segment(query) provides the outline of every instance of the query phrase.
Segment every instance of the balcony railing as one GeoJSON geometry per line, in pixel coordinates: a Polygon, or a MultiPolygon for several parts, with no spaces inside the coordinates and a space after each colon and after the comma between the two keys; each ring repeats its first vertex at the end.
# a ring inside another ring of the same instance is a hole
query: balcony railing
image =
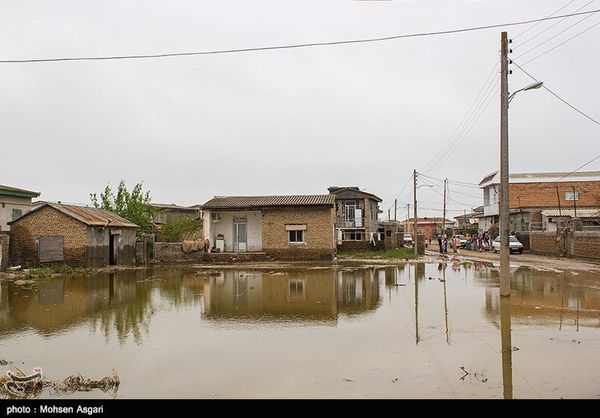
{"type": "Polygon", "coordinates": [[[341,228],[362,228],[364,227],[364,223],[362,218],[348,219],[340,217],[336,217],[336,227],[341,228]]]}

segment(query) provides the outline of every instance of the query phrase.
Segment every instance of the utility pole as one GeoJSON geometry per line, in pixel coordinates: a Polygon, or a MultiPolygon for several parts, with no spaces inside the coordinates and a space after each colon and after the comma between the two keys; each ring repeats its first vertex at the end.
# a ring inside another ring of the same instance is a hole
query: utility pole
{"type": "Polygon", "coordinates": [[[508,125],[508,43],[507,32],[501,32],[501,50],[500,59],[501,63],[500,67],[501,71],[500,80],[500,105],[501,115],[500,138],[500,192],[499,221],[501,246],[500,250],[500,296],[510,296],[510,285],[509,266],[510,260],[509,237],[509,182],[508,125]]]}
{"type": "Polygon", "coordinates": [[[405,224],[405,233],[408,233],[408,226],[410,215],[410,204],[411,203],[407,204],[407,216],[405,224]]]}
{"type": "Polygon", "coordinates": [[[556,185],[557,200],[559,209],[559,216],[563,217],[562,216],[562,214],[560,198],[558,187],[558,185],[556,185]]]}
{"type": "Polygon", "coordinates": [[[463,234],[465,234],[466,236],[467,230],[467,224],[466,209],[464,209],[463,220],[463,234]]]}
{"type": "Polygon", "coordinates": [[[391,221],[391,211],[390,213],[391,209],[388,209],[388,221],[391,221]]]}
{"type": "Polygon", "coordinates": [[[415,258],[418,258],[418,240],[417,217],[417,173],[415,168],[413,174],[413,189],[414,187],[413,194],[414,216],[414,225],[413,229],[414,233],[414,239],[413,241],[415,258]]]}
{"type": "Polygon", "coordinates": [[[577,216],[576,209],[577,211],[576,204],[576,190],[574,186],[572,188],[573,203],[574,211],[574,218],[577,218],[577,216]]]}
{"type": "MultiPolygon", "coordinates": [[[[444,180],[443,200],[443,209],[442,228],[442,235],[446,233],[446,195],[447,183],[447,179],[444,180]]],[[[448,237],[445,238],[448,239],[448,237]]]]}
{"type": "Polygon", "coordinates": [[[397,199],[395,199],[394,206],[394,221],[397,221],[397,199]]]}

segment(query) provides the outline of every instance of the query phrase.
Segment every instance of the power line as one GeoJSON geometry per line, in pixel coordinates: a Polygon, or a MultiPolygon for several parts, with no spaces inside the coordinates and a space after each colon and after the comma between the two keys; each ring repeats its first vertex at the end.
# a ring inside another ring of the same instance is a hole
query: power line
{"type": "MultiPolygon", "coordinates": [[[[558,25],[563,22],[566,18],[563,18],[538,33],[530,38],[519,44],[519,47],[521,47],[545,32],[558,25]]],[[[586,7],[590,4],[594,2],[596,0],[592,0],[587,3],[581,7],[575,10],[573,13],[578,12],[586,7]]],[[[512,49],[517,49],[517,46],[512,49]]],[[[543,22],[538,22],[541,23],[543,22]]]]}
{"type": "Polygon", "coordinates": [[[563,179],[564,178],[568,177],[580,170],[581,168],[585,167],[595,161],[599,159],[600,159],[600,154],[599,154],[591,160],[581,165],[571,172],[565,175],[554,181],[555,182],[557,182],[563,179]]]}
{"type": "Polygon", "coordinates": [[[570,41],[584,33],[590,30],[599,25],[600,25],[600,22],[597,22],[597,23],[583,30],[550,49],[528,60],[524,63],[524,65],[538,59],[539,58],[554,50],[570,41]]]}
{"type": "Polygon", "coordinates": [[[190,56],[226,54],[301,48],[340,45],[361,43],[378,42],[399,39],[453,34],[483,30],[501,27],[515,26],[576,16],[589,14],[598,12],[600,9],[590,11],[580,12],[521,21],[456,29],[450,30],[426,32],[396,35],[380,37],[333,41],[280,45],[205,51],[145,54],[127,55],[95,56],[64,57],[46,58],[18,59],[8,59],[0,60],[0,64],[23,63],[57,62],[74,61],[92,61],[160,58],[190,56]]]}
{"type": "MultiPolygon", "coordinates": [[[[540,21],[519,33],[515,36],[514,35],[513,40],[516,39],[542,23],[542,21],[540,21]]],[[[571,4],[575,2],[577,0],[571,0],[570,2],[565,5],[561,7],[547,17],[550,17],[557,13],[561,10],[567,7],[571,4]]]]}
{"type": "MultiPolygon", "coordinates": [[[[571,104],[561,97],[556,93],[548,88],[544,83],[542,87],[562,102],[577,112],[593,122],[600,126],[600,122],[585,113],[571,104]]],[[[535,81],[539,81],[532,75],[523,68],[513,60],[512,63],[515,65],[523,72],[535,81]]]]}
{"type": "MultiPolygon", "coordinates": [[[[522,53],[516,57],[517,59],[529,53],[545,44],[563,33],[575,26],[592,17],[593,17],[593,13],[584,17],[578,21],[559,32],[555,34],[549,38],[545,40],[533,47],[522,53]]],[[[564,42],[566,43],[568,40],[564,42]]],[[[585,30],[589,30],[589,27],[588,29],[585,30]]],[[[572,39],[571,37],[569,40],[572,39]]]]}

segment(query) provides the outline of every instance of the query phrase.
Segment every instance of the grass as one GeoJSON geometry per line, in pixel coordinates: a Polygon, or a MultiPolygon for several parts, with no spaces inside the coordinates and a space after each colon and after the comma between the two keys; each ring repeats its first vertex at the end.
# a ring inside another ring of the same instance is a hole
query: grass
{"type": "Polygon", "coordinates": [[[409,259],[414,258],[414,249],[410,248],[396,248],[392,250],[382,251],[351,252],[343,252],[339,253],[340,256],[344,256],[356,258],[368,258],[372,259],[387,258],[391,259],[394,258],[409,259]]]}
{"type": "Polygon", "coordinates": [[[48,267],[36,268],[29,268],[29,276],[34,276],[43,277],[50,276],[53,274],[66,274],[73,273],[76,269],[66,264],[59,264],[52,266],[48,267]]]}

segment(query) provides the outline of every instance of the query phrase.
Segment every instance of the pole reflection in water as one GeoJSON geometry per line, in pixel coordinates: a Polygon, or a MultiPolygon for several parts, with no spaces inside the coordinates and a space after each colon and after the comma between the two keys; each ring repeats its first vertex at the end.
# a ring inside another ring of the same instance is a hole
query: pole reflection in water
{"type": "Polygon", "coordinates": [[[443,286],[444,302],[445,323],[445,327],[446,341],[448,345],[449,343],[449,337],[448,316],[447,296],[446,285],[446,278],[445,271],[446,273],[445,259],[444,259],[442,267],[442,282],[443,286]]]}
{"type": "Polygon", "coordinates": [[[511,330],[511,307],[510,296],[500,296],[500,320],[501,336],[502,358],[503,390],[504,399],[513,399],[512,369],[512,353],[511,330]]]}
{"type": "Polygon", "coordinates": [[[419,343],[419,334],[418,313],[418,284],[419,282],[415,274],[414,286],[415,288],[415,331],[416,345],[420,344],[419,343]]]}

